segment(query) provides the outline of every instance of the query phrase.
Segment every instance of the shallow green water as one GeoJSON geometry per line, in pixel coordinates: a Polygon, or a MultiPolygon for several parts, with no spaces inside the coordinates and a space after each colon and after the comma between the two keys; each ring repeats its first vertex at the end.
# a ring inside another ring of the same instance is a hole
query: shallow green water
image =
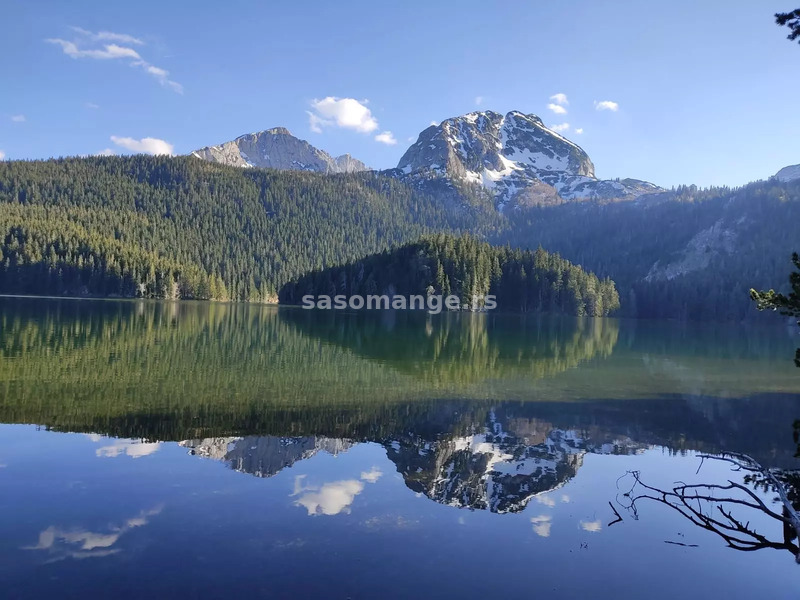
{"type": "MultiPolygon", "coordinates": [[[[697,527],[671,507],[644,500],[630,507],[630,471],[638,471],[643,481],[668,488],[674,480],[709,482],[743,479],[715,460],[700,465],[697,452],[743,451],[769,467],[796,468],[791,422],[800,416],[800,372],[791,361],[797,337],[791,328],[543,318],[488,314],[352,313],[216,304],[2,298],[0,308],[0,584],[13,597],[111,595],[118,597],[211,597],[249,593],[279,597],[327,596],[334,598],[482,597],[540,592],[552,597],[618,597],[646,589],[648,597],[665,598],[685,593],[686,577],[693,582],[691,597],[791,597],[799,574],[779,520],[742,506],[741,517],[776,544],[755,552],[733,551],[716,533],[697,527]]],[[[771,507],[774,496],[749,484],[771,507]]]]}

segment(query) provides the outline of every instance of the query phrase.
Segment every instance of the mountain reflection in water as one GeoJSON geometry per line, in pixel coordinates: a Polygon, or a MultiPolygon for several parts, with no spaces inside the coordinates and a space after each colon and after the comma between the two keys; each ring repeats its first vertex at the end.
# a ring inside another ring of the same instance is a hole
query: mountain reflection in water
{"type": "MultiPolygon", "coordinates": [[[[513,419],[504,423],[494,411],[490,411],[487,426],[472,435],[427,439],[410,432],[404,436],[380,441],[408,488],[440,503],[463,508],[487,510],[499,513],[522,511],[533,496],[558,488],[577,474],[585,454],[629,454],[648,447],[626,438],[609,438],[603,442],[581,437],[588,432],[557,429],[545,421],[513,419]]],[[[350,440],[321,437],[302,437],[246,436],[181,441],[180,445],[189,449],[192,455],[223,461],[230,469],[259,477],[269,477],[320,452],[338,455],[357,443],[350,440]]]]}

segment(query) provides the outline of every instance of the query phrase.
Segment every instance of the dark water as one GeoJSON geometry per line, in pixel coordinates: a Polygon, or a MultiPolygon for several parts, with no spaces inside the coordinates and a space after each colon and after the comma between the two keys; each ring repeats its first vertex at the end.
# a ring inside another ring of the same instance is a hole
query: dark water
{"type": "Polygon", "coordinates": [[[12,299],[0,300],[0,598],[81,597],[472,598],[545,596],[551,598],[797,598],[800,572],[793,555],[797,542],[785,534],[774,492],[717,460],[700,460],[699,453],[744,452],[767,466],[783,470],[797,468],[791,423],[800,416],[800,372],[791,363],[797,336],[785,328],[513,317],[496,315],[352,314],[210,304],[12,299]],[[631,471],[653,488],[671,490],[675,483],[740,483],[778,515],[733,503],[730,521],[710,502],[701,511],[726,526],[754,531],[755,551],[734,550],[717,531],[699,526],[673,505],[642,497],[631,471]]]}

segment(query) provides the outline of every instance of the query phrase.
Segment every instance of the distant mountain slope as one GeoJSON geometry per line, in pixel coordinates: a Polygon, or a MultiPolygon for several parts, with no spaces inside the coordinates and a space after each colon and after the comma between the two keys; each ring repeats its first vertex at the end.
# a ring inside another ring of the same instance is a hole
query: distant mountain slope
{"type": "Polygon", "coordinates": [[[281,126],[263,131],[243,135],[233,140],[219,145],[206,147],[192,152],[193,156],[209,161],[237,167],[257,167],[289,170],[312,171],[322,173],[348,173],[369,170],[365,164],[347,154],[335,158],[305,141],[295,137],[286,129],[281,126]]]}
{"type": "Polygon", "coordinates": [[[509,230],[497,236],[497,240],[514,246],[535,247],[539,244],[600,275],[613,278],[620,291],[623,314],[629,315],[691,319],[740,320],[757,313],[749,296],[749,289],[786,288],[791,267],[790,255],[800,247],[797,225],[800,221],[800,180],[784,183],[774,178],[737,188],[710,188],[702,191],[694,186],[682,186],[664,195],[660,202],[626,202],[603,205],[592,203],[575,203],[517,211],[509,222],[509,230]]]}
{"type": "Polygon", "coordinates": [[[582,148],[545,126],[539,117],[512,111],[504,115],[490,111],[482,111],[448,119],[423,131],[398,162],[397,176],[425,187],[445,182],[455,186],[472,185],[481,187],[494,197],[497,207],[557,204],[564,200],[627,200],[663,190],[653,184],[639,180],[603,181],[596,178],[592,161],[582,148]]]}
{"type": "Polygon", "coordinates": [[[800,164],[794,165],[785,167],[778,171],[775,176],[776,179],[782,182],[787,182],[794,181],[800,179],[800,164]]]}

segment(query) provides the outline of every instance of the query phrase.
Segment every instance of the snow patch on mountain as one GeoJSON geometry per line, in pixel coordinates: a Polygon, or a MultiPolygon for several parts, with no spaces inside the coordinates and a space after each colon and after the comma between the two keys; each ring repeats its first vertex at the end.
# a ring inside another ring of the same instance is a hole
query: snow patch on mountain
{"type": "Polygon", "coordinates": [[[644,194],[663,191],[653,184],[638,180],[604,181],[596,179],[592,161],[581,147],[545,126],[539,116],[512,111],[504,115],[490,111],[481,111],[445,120],[424,130],[398,163],[398,173],[405,179],[417,184],[427,184],[436,179],[461,182],[481,187],[491,193],[499,209],[509,205],[550,204],[565,200],[596,200],[633,199],[644,194]]]}

